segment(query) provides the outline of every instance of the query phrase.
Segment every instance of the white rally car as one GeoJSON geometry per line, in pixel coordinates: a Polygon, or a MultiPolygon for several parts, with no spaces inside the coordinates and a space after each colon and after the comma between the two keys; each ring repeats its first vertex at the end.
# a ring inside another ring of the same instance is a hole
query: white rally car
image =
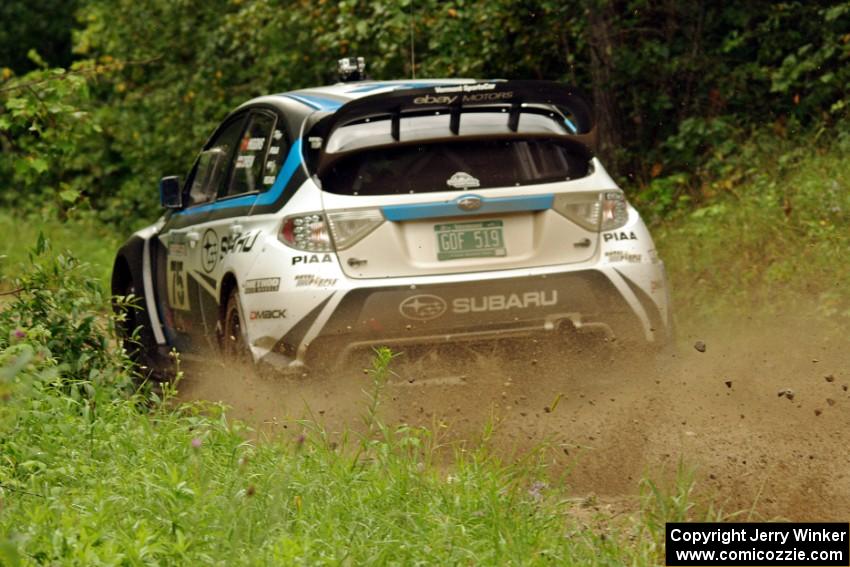
{"type": "Polygon", "coordinates": [[[483,341],[561,331],[567,341],[577,331],[648,345],[662,345],[669,339],[670,319],[665,272],[646,226],[592,152],[596,132],[588,104],[571,88],[551,82],[449,79],[439,80],[346,83],[255,98],[233,111],[206,142],[184,184],[169,176],[160,182],[161,201],[167,211],[155,224],[134,234],[117,254],[112,281],[114,294],[141,297],[141,309],[129,313],[125,331],[141,328],[133,353],[153,367],[161,366],[171,349],[189,353],[218,349],[284,370],[304,370],[382,344],[401,351],[407,346],[462,341],[483,341]]]}

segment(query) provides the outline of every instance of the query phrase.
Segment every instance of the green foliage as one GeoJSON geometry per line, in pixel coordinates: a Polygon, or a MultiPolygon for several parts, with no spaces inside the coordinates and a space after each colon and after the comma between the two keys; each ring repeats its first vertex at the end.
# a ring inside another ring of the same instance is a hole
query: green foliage
{"type": "MultiPolygon", "coordinates": [[[[56,362],[59,375],[77,384],[91,384],[105,379],[111,384],[123,382],[122,377],[126,365],[120,355],[116,353],[117,341],[111,319],[103,320],[101,313],[106,301],[99,281],[90,278],[89,267],[68,254],[54,254],[43,236],[39,235],[36,246],[29,254],[29,270],[15,280],[12,302],[0,312],[0,348],[18,346],[22,343],[33,347],[32,353],[40,353],[56,362]]],[[[29,356],[27,348],[18,351],[23,360],[29,356]]]]}
{"type": "Polygon", "coordinates": [[[27,51],[38,48],[40,54],[51,66],[68,67],[72,61],[71,44],[72,28],[74,24],[74,14],[77,4],[76,0],[5,0],[0,6],[0,19],[4,24],[0,29],[0,68],[7,68],[13,72],[22,74],[36,68],[37,64],[27,56],[27,51]]]}
{"type": "Polygon", "coordinates": [[[702,187],[704,204],[692,211],[683,211],[659,223],[654,232],[658,248],[667,264],[680,323],[701,324],[721,311],[773,317],[794,310],[850,323],[850,271],[844,258],[850,246],[847,228],[850,217],[850,180],[845,157],[850,149],[850,134],[819,141],[816,134],[792,140],[779,138],[767,130],[739,147],[739,155],[729,163],[730,173],[702,187]]]}
{"type": "Polygon", "coordinates": [[[0,558],[6,564],[276,564],[550,564],[615,565],[646,562],[661,540],[629,539],[630,526],[602,537],[577,524],[560,488],[537,481],[545,472],[535,460],[514,464],[502,463],[484,447],[458,453],[455,463],[433,458],[439,448],[432,431],[406,426],[388,427],[377,415],[392,354],[379,350],[372,370],[366,429],[353,445],[346,433],[336,442],[317,424],[305,423],[301,435],[254,442],[245,426],[229,421],[220,405],[175,403],[171,387],[159,395],[147,390],[130,391],[122,353],[99,342],[112,323],[91,317],[91,309],[103,300],[96,287],[86,286],[82,267],[70,257],[51,257],[42,242],[33,254],[34,269],[20,280],[30,290],[0,313],[0,383],[4,388],[0,405],[0,535],[0,558]]]}
{"type": "Polygon", "coordinates": [[[722,160],[748,132],[774,122],[788,138],[840,119],[847,111],[850,8],[836,0],[752,4],[660,3],[643,0],[577,0],[573,2],[501,0],[412,1],[350,0],[281,3],[275,0],[164,1],[86,0],[79,2],[74,40],[77,62],[67,71],[49,68],[33,53],[29,59],[41,67],[24,77],[3,76],[0,85],[0,173],[8,180],[1,193],[5,204],[33,207],[32,195],[41,197],[35,206],[92,208],[115,225],[126,221],[126,211],[148,219],[156,214],[156,181],[163,175],[185,173],[205,138],[232,108],[255,95],[332,82],[336,58],[353,54],[367,56],[371,76],[381,79],[438,76],[468,76],[553,79],[575,84],[596,96],[614,145],[607,161],[660,215],[681,206],[700,205],[700,186],[722,174],[722,160]]]}
{"type": "Polygon", "coordinates": [[[14,214],[9,211],[0,211],[0,232],[7,235],[0,243],[0,290],[14,289],[16,278],[26,273],[30,268],[30,255],[29,250],[37,241],[40,233],[63,252],[67,251],[76,258],[85,258],[89,268],[87,272],[106,294],[110,288],[111,273],[117,247],[127,238],[126,225],[120,232],[113,227],[99,222],[92,214],[77,210],[68,213],[68,218],[61,222],[57,221],[54,212],[46,211],[40,214],[14,214]]]}
{"type": "Polygon", "coordinates": [[[105,191],[101,187],[108,183],[110,163],[107,144],[97,117],[89,110],[93,102],[89,84],[92,78],[103,71],[100,66],[80,63],[70,70],[44,68],[3,83],[0,92],[0,146],[2,153],[0,172],[4,180],[4,189],[0,194],[3,205],[23,208],[29,211],[47,210],[64,216],[78,204],[101,206],[105,191]]]}

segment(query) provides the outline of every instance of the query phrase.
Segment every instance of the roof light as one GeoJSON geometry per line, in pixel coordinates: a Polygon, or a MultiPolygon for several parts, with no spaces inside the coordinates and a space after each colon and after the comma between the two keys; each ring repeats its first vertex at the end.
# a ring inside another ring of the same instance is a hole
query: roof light
{"type": "Polygon", "coordinates": [[[338,60],[338,73],[340,82],[350,82],[362,80],[366,78],[365,72],[366,66],[365,59],[362,57],[346,57],[338,60]]]}

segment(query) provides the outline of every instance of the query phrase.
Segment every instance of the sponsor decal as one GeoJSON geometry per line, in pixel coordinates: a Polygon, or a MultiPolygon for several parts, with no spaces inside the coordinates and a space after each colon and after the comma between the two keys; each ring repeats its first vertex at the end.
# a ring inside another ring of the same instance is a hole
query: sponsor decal
{"type": "Polygon", "coordinates": [[[501,100],[512,99],[514,95],[512,91],[506,91],[508,92],[494,93],[464,94],[462,98],[462,103],[489,102],[497,102],[501,100]]]}
{"type": "Polygon", "coordinates": [[[217,264],[219,259],[219,238],[215,231],[211,229],[207,229],[203,236],[202,243],[202,266],[205,272],[209,273],[213,271],[217,264]]]}
{"type": "Polygon", "coordinates": [[[618,232],[613,232],[603,233],[604,242],[607,242],[611,240],[617,241],[632,240],[638,240],[638,239],[634,232],[626,232],[622,231],[618,232]]]}
{"type": "Polygon", "coordinates": [[[249,232],[245,233],[239,233],[235,235],[225,236],[221,239],[221,257],[233,253],[243,253],[250,252],[254,245],[261,231],[249,232]]]}
{"type": "Polygon", "coordinates": [[[446,93],[463,92],[488,91],[496,89],[496,85],[492,83],[482,83],[478,84],[471,84],[443,87],[435,87],[433,92],[440,94],[446,93]]]}
{"type": "MultiPolygon", "coordinates": [[[[503,100],[512,99],[514,95],[512,91],[504,92],[492,92],[465,94],[461,95],[461,103],[496,102],[503,100]]],[[[447,106],[452,104],[458,100],[459,95],[433,95],[427,94],[415,98],[412,104],[419,105],[438,105],[447,106]]]]}
{"type": "Polygon", "coordinates": [[[480,180],[465,172],[455,172],[446,182],[446,184],[457,189],[466,189],[472,187],[480,187],[480,180]]]}
{"type": "Polygon", "coordinates": [[[275,130],[273,134],[273,139],[276,140],[280,140],[283,136],[283,134],[281,130],[275,130]]]}
{"type": "Polygon", "coordinates": [[[294,256],[292,259],[292,265],[301,264],[330,263],[334,262],[333,261],[331,254],[317,255],[319,254],[308,255],[294,256]]]}
{"type": "Polygon", "coordinates": [[[271,146],[269,149],[269,155],[278,155],[280,150],[280,146],[271,146]]]}
{"type": "Polygon", "coordinates": [[[279,290],[280,278],[274,277],[276,278],[264,278],[245,280],[244,293],[247,294],[272,292],[276,292],[279,290]]]}
{"type": "Polygon", "coordinates": [[[448,105],[452,103],[459,98],[457,95],[453,96],[440,96],[424,95],[414,99],[413,103],[417,105],[448,105]]]}
{"type": "Polygon", "coordinates": [[[276,163],[272,160],[266,162],[266,168],[267,172],[272,173],[276,170],[276,163]]]}
{"type": "Polygon", "coordinates": [[[656,249],[651,249],[647,251],[648,255],[651,263],[655,264],[659,263],[660,260],[656,249]]]}
{"type": "Polygon", "coordinates": [[[263,181],[264,185],[273,185],[276,178],[273,174],[268,176],[264,176],[263,181]]]}
{"type": "Polygon", "coordinates": [[[205,272],[209,273],[213,271],[220,260],[228,254],[250,252],[254,245],[261,231],[253,231],[224,236],[219,242],[219,237],[213,229],[209,228],[204,234],[202,241],[202,266],[205,272]]]}
{"type": "Polygon", "coordinates": [[[663,280],[651,280],[650,283],[650,292],[653,293],[657,292],[664,289],[664,284],[663,280]]]}
{"type": "Polygon", "coordinates": [[[184,268],[184,262],[175,260],[169,260],[168,264],[167,275],[168,301],[170,308],[181,310],[190,310],[188,289],[187,288],[187,273],[184,268]]]}
{"type": "Polygon", "coordinates": [[[286,318],[286,309],[276,309],[272,310],[268,310],[252,311],[249,314],[249,320],[259,320],[282,319],[286,318]]]}
{"type": "Polygon", "coordinates": [[[252,167],[255,159],[255,155],[239,155],[235,164],[235,168],[240,169],[240,168],[245,169],[252,167]]]}
{"type": "Polygon", "coordinates": [[[185,257],[187,252],[187,248],[185,242],[170,242],[168,248],[168,255],[174,257],[185,257]]]}
{"type": "Polygon", "coordinates": [[[250,138],[247,145],[247,151],[257,151],[262,149],[265,143],[265,138],[250,138]]]}
{"type": "Polygon", "coordinates": [[[334,278],[324,278],[311,274],[295,275],[296,287],[330,287],[335,285],[338,280],[334,278]]]}
{"type": "Polygon", "coordinates": [[[399,304],[399,313],[404,317],[408,319],[424,321],[434,319],[444,314],[447,308],[446,302],[439,296],[428,294],[419,294],[407,298],[399,304]]]}
{"type": "Polygon", "coordinates": [[[605,253],[606,259],[610,262],[617,262],[640,263],[643,255],[639,254],[632,253],[625,251],[609,251],[605,253]]]}
{"type": "Polygon", "coordinates": [[[452,301],[452,312],[458,314],[482,312],[502,311],[514,309],[525,309],[533,307],[545,307],[557,305],[558,299],[558,290],[533,291],[503,295],[495,295],[457,298],[452,301]]]}

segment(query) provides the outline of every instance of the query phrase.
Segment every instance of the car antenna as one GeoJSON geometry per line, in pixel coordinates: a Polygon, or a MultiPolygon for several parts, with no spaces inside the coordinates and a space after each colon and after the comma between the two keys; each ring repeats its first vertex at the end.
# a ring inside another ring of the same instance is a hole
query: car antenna
{"type": "Polygon", "coordinates": [[[416,78],[415,71],[415,56],[414,33],[415,14],[414,7],[415,5],[414,0],[411,0],[410,4],[411,8],[410,15],[410,44],[411,66],[411,78],[414,79],[416,78]]]}

